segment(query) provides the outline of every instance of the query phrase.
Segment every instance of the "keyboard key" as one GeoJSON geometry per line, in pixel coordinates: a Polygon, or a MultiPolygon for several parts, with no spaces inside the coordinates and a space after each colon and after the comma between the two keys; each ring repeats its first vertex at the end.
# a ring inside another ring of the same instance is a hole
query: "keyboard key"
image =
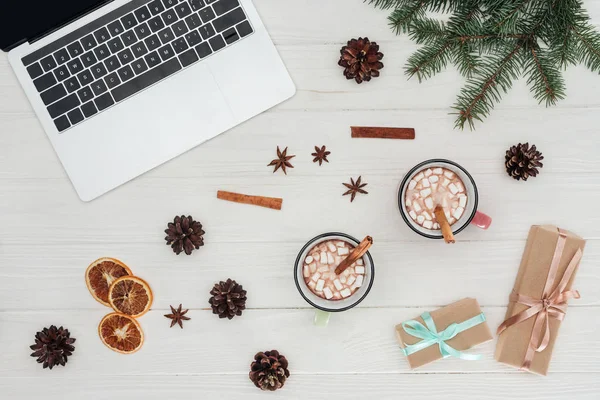
{"type": "Polygon", "coordinates": [[[161,57],[162,60],[164,61],[174,56],[175,54],[170,44],[166,44],[166,45],[160,48],[158,52],[161,57]]]}
{"type": "Polygon", "coordinates": [[[179,37],[183,35],[189,31],[186,24],[185,25],[185,21],[181,20],[176,23],[172,26],[172,29],[174,33],[177,37],[179,37]]]}
{"type": "Polygon", "coordinates": [[[148,66],[148,68],[152,68],[159,64],[160,64],[161,60],[158,54],[158,52],[154,51],[153,52],[145,56],[145,60],[148,66]]]}
{"type": "Polygon", "coordinates": [[[98,60],[102,60],[110,56],[110,52],[106,44],[103,44],[94,49],[94,52],[98,60]]]}
{"type": "Polygon", "coordinates": [[[58,131],[61,132],[67,129],[71,126],[69,121],[67,117],[65,116],[61,116],[61,117],[54,120],[55,125],[58,131]]]}
{"type": "Polygon", "coordinates": [[[146,22],[134,28],[134,30],[138,38],[141,40],[147,37],[151,34],[151,32],[146,22]]]}
{"type": "Polygon", "coordinates": [[[195,47],[195,49],[197,53],[200,58],[204,58],[211,54],[212,52],[211,48],[207,42],[204,42],[195,47]]]}
{"type": "Polygon", "coordinates": [[[200,17],[195,13],[185,19],[185,21],[190,30],[193,30],[200,27],[202,24],[200,17]]]}
{"type": "Polygon", "coordinates": [[[33,82],[38,92],[41,92],[53,86],[57,83],[57,81],[53,74],[50,72],[34,80],[33,82]]]}
{"type": "Polygon", "coordinates": [[[81,106],[81,109],[85,117],[88,118],[97,113],[98,111],[95,105],[91,100],[90,102],[86,103],[81,106]]]}
{"type": "Polygon", "coordinates": [[[241,7],[234,10],[214,20],[213,24],[217,32],[221,32],[247,19],[241,7]]]}
{"type": "Polygon", "coordinates": [[[80,102],[76,94],[71,94],[71,95],[60,100],[54,103],[47,107],[49,113],[52,118],[55,118],[61,115],[66,113],[80,105],[80,102]]]}
{"type": "Polygon", "coordinates": [[[90,34],[81,39],[81,41],[80,41],[85,51],[90,50],[96,46],[98,44],[97,43],[93,35],[91,34],[90,34]]]}
{"type": "Polygon", "coordinates": [[[84,103],[94,98],[94,94],[89,86],[86,86],[78,91],[78,95],[82,103],[84,103]]]}
{"type": "Polygon", "coordinates": [[[84,120],[84,117],[82,112],[78,107],[67,114],[68,117],[72,125],[75,125],[84,120]]]}
{"type": "Polygon", "coordinates": [[[107,71],[103,63],[98,63],[91,68],[92,74],[93,74],[95,79],[98,79],[106,75],[107,73],[107,71]]]}
{"type": "Polygon", "coordinates": [[[66,66],[61,66],[54,70],[54,72],[55,76],[58,81],[62,81],[66,79],[70,76],[70,74],[66,66]]]}
{"type": "Polygon", "coordinates": [[[136,59],[131,65],[132,68],[136,74],[137,75],[138,75],[148,70],[148,67],[146,63],[143,59],[136,59]]]}
{"type": "Polygon", "coordinates": [[[83,48],[79,42],[75,42],[67,46],[67,49],[71,57],[74,58],[78,57],[82,54],[84,53],[83,48]]]}
{"type": "Polygon", "coordinates": [[[145,21],[149,19],[151,15],[147,7],[145,6],[144,6],[134,11],[134,13],[137,19],[140,23],[145,21]]]}
{"type": "Polygon", "coordinates": [[[214,2],[213,8],[217,15],[222,15],[232,10],[240,5],[238,1],[239,0],[221,0],[215,3],[214,2]]]}
{"type": "Polygon", "coordinates": [[[106,27],[103,27],[93,33],[95,38],[98,43],[103,43],[109,40],[111,37],[106,27]]]}
{"type": "Polygon", "coordinates": [[[87,71],[84,71],[77,76],[79,81],[83,87],[89,84],[93,81],[93,77],[90,71],[89,70],[85,70],[87,71]]]}
{"type": "Polygon", "coordinates": [[[119,68],[121,66],[117,56],[115,55],[114,55],[104,61],[104,63],[106,67],[108,72],[112,72],[119,68]]]}
{"type": "Polygon", "coordinates": [[[184,38],[180,38],[172,42],[173,50],[174,48],[175,52],[179,54],[180,53],[188,49],[189,47],[186,42],[184,38]]]}
{"type": "Polygon", "coordinates": [[[182,53],[179,57],[179,59],[181,63],[184,68],[198,61],[200,59],[199,58],[194,50],[195,49],[190,49],[182,53]]]}
{"type": "Polygon", "coordinates": [[[130,13],[121,18],[121,21],[125,29],[130,29],[136,26],[137,25],[137,21],[135,17],[132,13],[130,13]]]}
{"type": "Polygon", "coordinates": [[[59,84],[47,90],[40,95],[42,100],[46,106],[58,100],[67,95],[67,93],[63,85],[64,84],[59,83],[59,84]]]}
{"type": "Polygon", "coordinates": [[[161,1],[159,0],[154,0],[148,4],[148,6],[153,16],[159,14],[165,10],[165,8],[161,1]]]}
{"type": "Polygon", "coordinates": [[[98,96],[106,92],[108,89],[106,85],[102,79],[99,79],[91,85],[91,87],[95,95],[98,96]]]}
{"type": "Polygon", "coordinates": [[[54,53],[54,57],[59,66],[67,62],[70,58],[66,49],[64,48],[63,48],[54,53]]]}
{"type": "Polygon", "coordinates": [[[235,28],[230,28],[230,29],[224,32],[223,35],[224,38],[227,44],[231,44],[238,40],[239,40],[239,36],[235,28]]]}
{"type": "Polygon", "coordinates": [[[110,34],[114,37],[118,36],[124,32],[125,30],[122,24],[119,20],[116,20],[108,25],[108,30],[110,34]]]}
{"type": "Polygon", "coordinates": [[[145,39],[144,41],[149,51],[155,50],[156,49],[161,46],[161,42],[156,34],[145,39]]]}
{"type": "Polygon", "coordinates": [[[121,83],[117,73],[113,72],[105,77],[105,82],[108,87],[108,89],[112,89],[117,86],[121,83]]]}
{"type": "Polygon", "coordinates": [[[120,37],[115,37],[108,42],[107,45],[113,54],[118,52],[122,50],[124,47],[124,45],[120,37]]]}
{"type": "Polygon", "coordinates": [[[117,55],[122,65],[128,64],[134,60],[134,56],[129,48],[126,48],[117,55]]]}
{"type": "Polygon", "coordinates": [[[89,67],[97,62],[97,59],[92,51],[85,53],[81,58],[83,64],[86,68],[89,67]]]}
{"type": "Polygon", "coordinates": [[[214,12],[211,7],[209,7],[202,9],[199,13],[199,14],[203,22],[206,23],[212,21],[216,16],[214,12]]]}
{"type": "Polygon", "coordinates": [[[183,2],[178,4],[175,8],[176,12],[180,19],[184,18],[192,13],[192,11],[190,7],[187,2],[183,2]]]}
{"type": "Polygon", "coordinates": [[[123,81],[124,82],[134,77],[134,75],[133,71],[129,65],[126,65],[117,71],[118,74],[122,82],[123,81]]]}
{"type": "Polygon", "coordinates": [[[175,38],[171,28],[168,27],[163,30],[158,33],[160,34],[158,34],[160,38],[162,43],[165,44],[170,42],[175,38]]]}
{"type": "Polygon", "coordinates": [[[117,102],[121,101],[146,88],[156,83],[182,69],[182,68],[179,62],[176,58],[173,58],[168,61],[158,66],[112,90],[112,94],[117,102]]]}
{"type": "Polygon", "coordinates": [[[172,24],[176,22],[178,19],[176,13],[173,9],[169,9],[161,15],[164,22],[167,26],[172,24]]]}
{"type": "Polygon", "coordinates": [[[27,70],[31,78],[31,79],[35,79],[42,75],[44,72],[42,68],[39,63],[36,62],[28,67],[27,66],[27,70]]]}
{"type": "Polygon", "coordinates": [[[101,111],[109,107],[115,103],[113,99],[110,94],[111,93],[107,93],[95,99],[94,101],[99,111],[101,111]]]}
{"type": "Polygon", "coordinates": [[[64,85],[69,93],[72,93],[77,90],[81,87],[76,77],[74,76],[64,82],[64,85]]]}
{"type": "Polygon", "coordinates": [[[138,40],[134,32],[132,31],[128,31],[122,35],[121,38],[123,42],[126,47],[130,46],[138,40]]]}
{"type": "Polygon", "coordinates": [[[57,64],[55,60],[52,56],[49,56],[41,60],[41,64],[45,72],[47,72],[57,67],[57,64]]]}
{"type": "Polygon", "coordinates": [[[74,59],[70,61],[69,61],[67,65],[68,68],[71,74],[74,75],[82,71],[84,67],[83,66],[83,65],[79,59],[74,59]]]}
{"type": "Polygon", "coordinates": [[[237,30],[240,36],[243,37],[244,37],[252,33],[254,31],[253,30],[249,22],[247,21],[245,21],[238,25],[237,26],[237,30]]]}
{"type": "Polygon", "coordinates": [[[148,23],[152,32],[156,32],[164,28],[165,26],[161,16],[157,16],[148,21],[148,23]]]}
{"type": "Polygon", "coordinates": [[[191,6],[194,11],[198,11],[204,7],[205,7],[206,3],[202,0],[191,0],[190,2],[191,6]]]}
{"type": "Polygon", "coordinates": [[[200,28],[199,30],[204,40],[207,40],[213,36],[217,34],[212,25],[213,24],[208,23],[200,28]]]}
{"type": "Polygon", "coordinates": [[[148,53],[148,51],[144,43],[143,42],[139,42],[134,45],[131,48],[136,59],[137,58],[141,57],[144,55],[148,53]]]}
{"type": "Polygon", "coordinates": [[[163,4],[166,8],[169,8],[175,6],[178,2],[178,0],[162,0],[163,4]]]}
{"type": "Polygon", "coordinates": [[[221,35],[219,35],[209,40],[210,45],[213,50],[215,52],[225,47],[227,45],[221,35]]]}
{"type": "Polygon", "coordinates": [[[202,38],[197,30],[195,30],[185,35],[186,40],[190,47],[193,47],[201,42],[202,42],[202,38]]]}

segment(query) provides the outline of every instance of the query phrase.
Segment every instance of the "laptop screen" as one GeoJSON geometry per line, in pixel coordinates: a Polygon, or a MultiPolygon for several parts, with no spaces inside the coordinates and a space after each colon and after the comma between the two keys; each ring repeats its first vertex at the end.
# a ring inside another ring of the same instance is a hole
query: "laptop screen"
{"type": "Polygon", "coordinates": [[[0,7],[0,48],[5,50],[24,40],[28,40],[66,24],[75,17],[112,0],[2,0],[0,7]]]}

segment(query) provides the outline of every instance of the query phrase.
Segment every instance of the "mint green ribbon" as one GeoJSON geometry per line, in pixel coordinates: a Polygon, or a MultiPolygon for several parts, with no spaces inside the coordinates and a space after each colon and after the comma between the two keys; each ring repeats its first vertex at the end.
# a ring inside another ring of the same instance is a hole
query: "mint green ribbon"
{"type": "Polygon", "coordinates": [[[426,312],[420,316],[424,321],[426,326],[415,320],[407,321],[402,324],[403,329],[410,335],[423,339],[419,342],[413,345],[408,345],[402,349],[405,357],[436,344],[437,344],[443,357],[454,357],[465,360],[481,360],[481,355],[466,354],[455,349],[444,342],[453,338],[460,333],[486,321],[485,315],[482,313],[468,320],[461,323],[454,323],[450,325],[443,332],[438,332],[434,322],[430,314],[426,312]]]}

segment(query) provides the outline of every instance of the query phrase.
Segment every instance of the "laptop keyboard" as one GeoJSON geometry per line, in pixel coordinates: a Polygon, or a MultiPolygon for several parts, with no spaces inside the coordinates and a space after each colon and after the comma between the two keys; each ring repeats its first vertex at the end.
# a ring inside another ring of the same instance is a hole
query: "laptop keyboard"
{"type": "Polygon", "coordinates": [[[58,130],[62,132],[180,71],[231,45],[254,32],[238,0],[134,0],[21,59],[58,130]]]}

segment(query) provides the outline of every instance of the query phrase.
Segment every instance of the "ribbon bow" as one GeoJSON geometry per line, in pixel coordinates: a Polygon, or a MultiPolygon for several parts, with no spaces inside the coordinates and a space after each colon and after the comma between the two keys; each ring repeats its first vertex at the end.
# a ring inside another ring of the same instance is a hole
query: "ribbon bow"
{"type": "Polygon", "coordinates": [[[461,323],[454,323],[450,325],[442,332],[438,332],[434,322],[430,314],[426,312],[420,316],[424,321],[426,326],[415,320],[407,321],[402,324],[403,329],[410,335],[423,339],[418,343],[401,348],[405,356],[407,356],[424,349],[437,344],[443,357],[446,358],[451,356],[465,360],[477,360],[482,359],[480,355],[467,354],[459,351],[453,348],[445,342],[455,337],[460,333],[486,321],[484,313],[482,313],[468,320],[461,323]]]}
{"type": "Polygon", "coordinates": [[[498,336],[509,327],[536,316],[529,345],[521,368],[526,370],[530,368],[534,353],[545,351],[550,341],[549,317],[562,321],[566,315],[567,303],[568,299],[573,298],[580,299],[579,291],[573,290],[566,291],[565,289],[582,257],[583,251],[579,249],[571,260],[556,288],[551,290],[555,282],[558,268],[566,242],[566,231],[559,229],[559,236],[542,296],[538,299],[532,297],[519,294],[513,291],[510,296],[510,301],[525,305],[527,309],[505,320],[499,327],[497,332],[498,336]]]}

